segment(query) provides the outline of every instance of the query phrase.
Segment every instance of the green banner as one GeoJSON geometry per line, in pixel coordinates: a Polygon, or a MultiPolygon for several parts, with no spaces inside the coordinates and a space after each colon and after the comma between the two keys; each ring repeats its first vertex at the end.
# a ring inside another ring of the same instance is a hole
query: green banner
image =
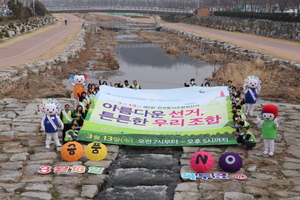
{"type": "Polygon", "coordinates": [[[149,146],[192,146],[237,144],[235,138],[232,133],[232,128],[226,125],[231,119],[231,106],[227,87],[193,87],[163,90],[136,90],[125,88],[115,88],[107,86],[101,86],[100,91],[96,96],[87,116],[83,126],[79,133],[78,139],[84,141],[96,141],[106,143],[124,145],[149,146]]]}

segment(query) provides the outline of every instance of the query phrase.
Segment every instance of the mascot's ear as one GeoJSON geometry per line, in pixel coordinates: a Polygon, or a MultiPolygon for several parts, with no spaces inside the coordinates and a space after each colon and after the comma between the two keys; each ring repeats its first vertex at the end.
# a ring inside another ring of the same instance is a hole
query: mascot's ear
{"type": "Polygon", "coordinates": [[[88,75],[84,75],[85,80],[88,79],[88,75]]]}
{"type": "Polygon", "coordinates": [[[74,79],[75,75],[70,75],[69,77],[72,79],[74,79]]]}

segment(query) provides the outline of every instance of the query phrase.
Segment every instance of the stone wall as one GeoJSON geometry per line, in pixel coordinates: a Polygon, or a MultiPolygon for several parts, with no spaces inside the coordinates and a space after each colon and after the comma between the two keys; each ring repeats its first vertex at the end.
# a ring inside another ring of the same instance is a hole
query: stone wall
{"type": "Polygon", "coordinates": [[[294,22],[287,22],[275,21],[263,19],[251,19],[247,18],[247,19],[242,18],[230,17],[216,16],[205,18],[187,18],[183,20],[184,23],[193,24],[202,26],[212,28],[229,31],[255,34],[264,36],[291,40],[296,41],[300,41],[300,23],[294,22]]]}
{"type": "Polygon", "coordinates": [[[83,50],[85,50],[85,39],[86,31],[83,29],[78,35],[76,40],[66,48],[63,52],[56,55],[50,59],[33,62],[26,63],[19,67],[11,66],[0,70],[0,93],[5,94],[12,89],[17,87],[20,84],[27,79],[29,72],[37,75],[41,72],[45,72],[47,70],[54,70],[61,71],[61,67],[57,66],[61,63],[67,63],[69,58],[78,58],[78,53],[83,50]]]}
{"type": "Polygon", "coordinates": [[[56,18],[50,15],[45,15],[47,16],[44,16],[32,18],[24,22],[19,21],[10,23],[2,26],[0,26],[0,41],[3,40],[5,40],[11,37],[20,35],[26,33],[31,32],[41,27],[52,24],[53,23],[58,20],[56,18]]]}

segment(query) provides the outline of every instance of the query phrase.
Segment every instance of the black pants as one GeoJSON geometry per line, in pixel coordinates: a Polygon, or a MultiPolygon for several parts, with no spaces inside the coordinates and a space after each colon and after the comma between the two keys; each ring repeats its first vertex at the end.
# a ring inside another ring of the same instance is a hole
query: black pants
{"type": "Polygon", "coordinates": [[[243,139],[243,136],[241,135],[240,134],[237,138],[237,142],[247,146],[247,149],[251,149],[256,146],[256,143],[254,143],[251,141],[243,139]]]}
{"type": "Polygon", "coordinates": [[[251,142],[253,141],[245,140],[245,144],[247,147],[247,149],[251,149],[256,146],[256,143],[251,142]]]}
{"type": "Polygon", "coordinates": [[[64,141],[66,130],[67,132],[70,128],[71,130],[71,124],[64,124],[64,129],[62,131],[62,144],[63,144],[67,143],[64,141]]]}

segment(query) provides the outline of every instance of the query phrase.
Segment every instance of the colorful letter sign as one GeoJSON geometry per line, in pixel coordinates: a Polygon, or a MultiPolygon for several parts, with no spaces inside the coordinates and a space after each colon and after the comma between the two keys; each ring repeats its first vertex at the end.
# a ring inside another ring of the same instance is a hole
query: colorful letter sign
{"type": "Polygon", "coordinates": [[[126,88],[116,88],[102,85],[91,106],[84,122],[84,126],[80,131],[78,139],[84,141],[92,141],[115,144],[147,146],[187,146],[237,144],[232,133],[232,128],[226,125],[231,119],[231,109],[229,95],[226,87],[193,87],[173,89],[157,90],[134,90],[126,88]]]}

